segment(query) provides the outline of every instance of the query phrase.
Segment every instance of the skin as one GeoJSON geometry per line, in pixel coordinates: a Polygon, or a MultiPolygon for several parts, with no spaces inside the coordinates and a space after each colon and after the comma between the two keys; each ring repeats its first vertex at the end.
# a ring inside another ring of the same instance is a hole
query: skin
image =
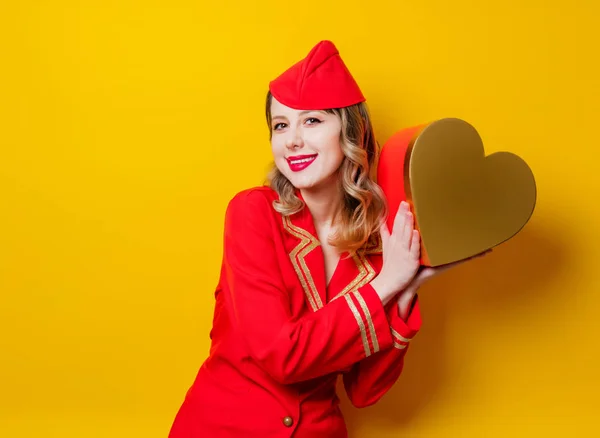
{"type": "Polygon", "coordinates": [[[274,162],[278,168],[302,194],[316,222],[320,224],[331,224],[336,207],[342,201],[336,182],[338,178],[339,170],[344,158],[340,143],[341,121],[336,115],[318,111],[305,112],[287,107],[273,98],[271,106],[272,122],[272,134],[271,145],[274,162]],[[316,160],[307,168],[299,172],[292,172],[286,159],[293,156],[318,154],[316,160]]]}
{"type": "Polygon", "coordinates": [[[336,208],[340,203],[342,195],[338,188],[339,168],[345,158],[340,145],[341,121],[336,115],[318,111],[302,111],[293,109],[282,104],[274,98],[271,105],[272,123],[271,128],[272,132],[271,145],[274,162],[279,169],[301,193],[312,216],[325,259],[325,270],[327,284],[331,278],[341,255],[337,249],[328,243],[328,238],[335,230],[333,222],[336,208]],[[299,172],[292,172],[287,158],[302,155],[314,155],[318,155],[311,165],[299,172]]]}
{"type": "MultiPolygon", "coordinates": [[[[327,237],[335,230],[333,222],[336,210],[342,199],[337,183],[340,166],[345,158],[340,144],[341,122],[338,116],[320,111],[302,111],[285,106],[274,98],[271,105],[272,123],[271,128],[272,132],[271,147],[275,164],[278,168],[302,194],[306,204],[313,217],[318,236],[323,247],[328,281],[340,257],[338,251],[327,243],[327,237]],[[316,159],[311,165],[299,172],[293,172],[288,163],[288,157],[316,154],[316,159]]],[[[414,229],[414,217],[404,202],[400,207],[396,216],[392,233],[389,232],[385,223],[380,230],[383,242],[383,266],[378,276],[370,282],[385,306],[389,301],[396,300],[401,316],[406,319],[410,311],[410,306],[420,286],[428,280],[453,267],[465,262],[466,260],[438,267],[425,267],[421,269],[419,265],[420,251],[420,239],[418,231],[414,229]]]]}

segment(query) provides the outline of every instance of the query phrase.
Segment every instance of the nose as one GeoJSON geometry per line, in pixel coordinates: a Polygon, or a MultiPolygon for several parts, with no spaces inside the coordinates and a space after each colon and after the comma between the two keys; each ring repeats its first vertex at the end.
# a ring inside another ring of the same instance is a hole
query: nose
{"type": "Polygon", "coordinates": [[[286,141],[286,147],[291,150],[294,150],[303,147],[304,143],[301,135],[299,129],[295,129],[297,130],[292,130],[291,129],[289,138],[286,141]]]}

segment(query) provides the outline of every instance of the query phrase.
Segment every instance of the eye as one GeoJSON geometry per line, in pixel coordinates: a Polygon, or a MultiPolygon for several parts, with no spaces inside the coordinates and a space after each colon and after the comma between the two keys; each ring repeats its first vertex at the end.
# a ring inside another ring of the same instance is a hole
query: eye
{"type": "Polygon", "coordinates": [[[278,126],[282,125],[286,125],[283,123],[277,123],[273,128],[273,130],[277,130],[278,128],[278,126]]]}
{"type": "Polygon", "coordinates": [[[310,117],[312,118],[308,118],[307,121],[315,121],[315,123],[309,123],[312,124],[316,124],[321,123],[321,120],[317,119],[318,118],[310,117]]]}

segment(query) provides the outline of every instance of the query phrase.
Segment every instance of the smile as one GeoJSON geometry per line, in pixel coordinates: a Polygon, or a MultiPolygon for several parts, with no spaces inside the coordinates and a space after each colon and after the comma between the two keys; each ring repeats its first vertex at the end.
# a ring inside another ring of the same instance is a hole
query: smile
{"type": "Polygon", "coordinates": [[[300,171],[304,169],[314,162],[318,154],[311,155],[297,156],[287,158],[287,160],[291,170],[295,172],[300,171]]]}

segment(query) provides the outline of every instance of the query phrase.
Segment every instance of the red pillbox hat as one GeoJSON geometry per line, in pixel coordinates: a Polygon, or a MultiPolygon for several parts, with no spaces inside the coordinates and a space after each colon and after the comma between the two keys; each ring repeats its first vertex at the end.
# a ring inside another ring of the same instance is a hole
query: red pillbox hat
{"type": "Polygon", "coordinates": [[[269,90],[276,100],[285,105],[294,109],[311,110],[321,110],[346,107],[366,100],[356,82],[341,58],[338,50],[331,41],[323,40],[312,48],[306,58],[296,63],[269,84],[269,90]]]}

